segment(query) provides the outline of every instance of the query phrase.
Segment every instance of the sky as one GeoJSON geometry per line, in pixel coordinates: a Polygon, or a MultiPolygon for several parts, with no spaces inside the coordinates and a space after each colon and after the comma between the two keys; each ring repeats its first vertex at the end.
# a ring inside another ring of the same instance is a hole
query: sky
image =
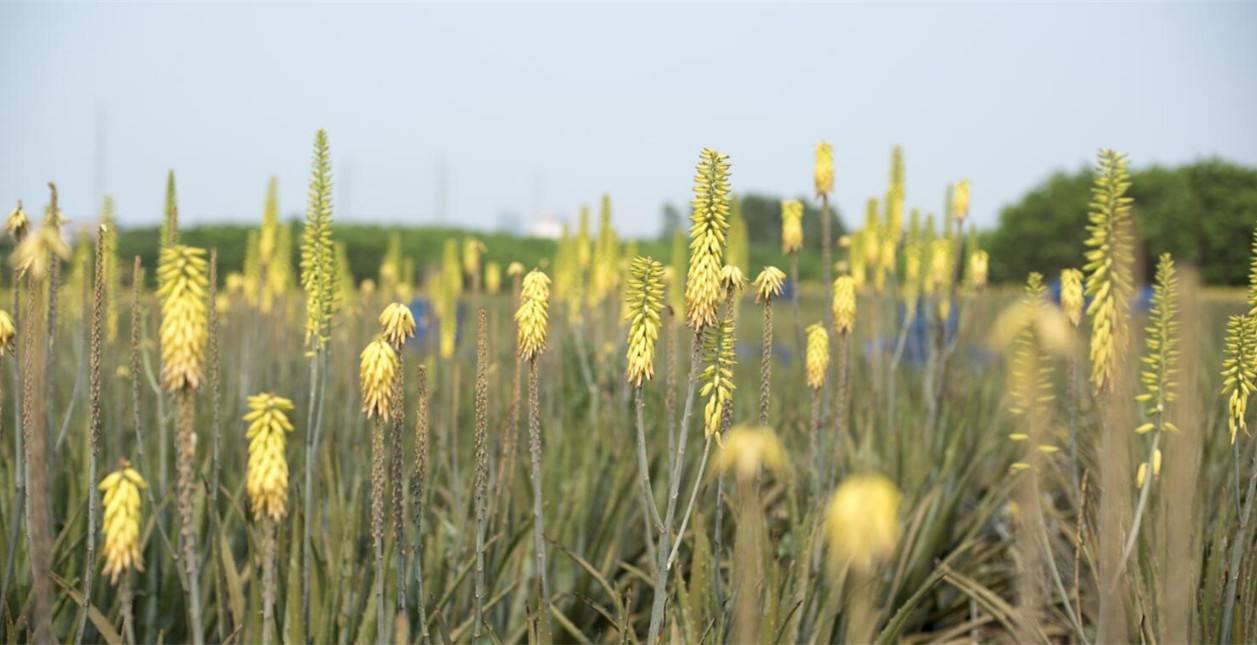
{"type": "Polygon", "coordinates": [[[971,181],[973,218],[982,227],[995,225],[1000,210],[1054,170],[1081,168],[1104,146],[1127,152],[1135,166],[1181,163],[1212,156],[1257,166],[1257,3],[927,3],[860,4],[479,4],[439,5],[266,3],[0,4],[0,207],[22,198],[35,213],[47,199],[46,181],[57,180],[65,213],[73,220],[90,222],[104,193],[114,194],[123,226],[159,221],[167,168],[177,172],[181,222],[257,221],[268,176],[278,176],[284,214],[302,214],[314,131],[326,127],[331,141],[338,221],[456,225],[491,230],[513,221],[526,229],[542,215],[571,219],[579,206],[612,195],[616,229],[633,237],[657,233],[662,203],[686,203],[699,150],[706,145],[731,156],[733,190],[801,197],[810,193],[813,146],[822,138],[834,143],[836,163],[835,201],[850,223],[868,197],[885,193],[892,145],[905,147],[908,205],[937,212],[949,181],[971,181]]]}

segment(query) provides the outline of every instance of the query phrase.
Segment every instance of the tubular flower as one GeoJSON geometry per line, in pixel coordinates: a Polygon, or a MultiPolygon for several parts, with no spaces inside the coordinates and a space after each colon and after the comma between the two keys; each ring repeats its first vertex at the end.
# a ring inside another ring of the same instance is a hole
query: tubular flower
{"type": "Polygon", "coordinates": [[[642,383],[652,378],[655,348],[660,332],[663,289],[662,275],[664,267],[657,261],[648,257],[636,257],[632,262],[626,292],[625,319],[630,322],[627,345],[627,380],[636,387],[641,387],[642,383]]]}
{"type": "Polygon", "coordinates": [[[61,237],[59,230],[52,226],[44,225],[30,235],[26,235],[13,251],[10,260],[11,265],[16,269],[18,276],[29,275],[36,280],[42,279],[49,267],[53,255],[65,259],[70,258],[70,250],[61,237]]]}
{"type": "Polygon", "coordinates": [[[831,571],[836,575],[848,566],[863,574],[870,573],[879,564],[893,555],[900,536],[900,527],[898,523],[898,508],[901,496],[894,484],[880,474],[848,476],[839,486],[831,498],[825,513],[824,533],[828,549],[828,559],[831,571]]]}
{"type": "Polygon", "coordinates": [[[507,276],[512,278],[524,275],[525,268],[523,264],[517,261],[513,261],[508,264],[506,272],[507,276]]]}
{"type": "Polygon", "coordinates": [[[340,291],[338,287],[336,249],[332,239],[332,183],[329,147],[326,132],[321,129],[316,132],[309,186],[305,225],[303,229],[300,247],[300,281],[306,297],[305,343],[308,349],[324,348],[330,340],[331,320],[340,305],[340,291]]]}
{"type": "Polygon", "coordinates": [[[1224,382],[1222,393],[1228,397],[1228,427],[1231,444],[1235,442],[1238,432],[1242,429],[1247,435],[1246,413],[1248,401],[1252,393],[1257,387],[1257,324],[1251,316],[1233,315],[1228,319],[1225,346],[1225,355],[1222,374],[1224,382]]]}
{"type": "Polygon", "coordinates": [[[1132,198],[1125,195],[1131,184],[1125,156],[1110,150],[1101,150],[1089,208],[1089,237],[1086,241],[1086,295],[1093,298],[1085,313],[1092,319],[1090,355],[1092,365],[1091,380],[1097,391],[1103,392],[1110,389],[1119,362],[1126,351],[1128,342],[1127,324],[1133,288],[1133,263],[1131,208],[1132,198]]]}
{"type": "Polygon", "coordinates": [[[753,284],[756,294],[756,302],[767,303],[779,296],[782,292],[785,275],[781,270],[772,266],[768,266],[761,270],[753,284]]]}
{"type": "Polygon", "coordinates": [[[1146,354],[1141,359],[1144,365],[1141,375],[1142,392],[1136,399],[1147,405],[1149,415],[1154,415],[1165,411],[1167,405],[1175,400],[1179,353],[1178,346],[1178,282],[1174,263],[1169,253],[1164,253],[1159,257],[1145,336],[1146,354]]]}
{"type": "Polygon", "coordinates": [[[735,365],[734,340],[734,322],[728,318],[714,324],[704,338],[703,358],[706,365],[701,375],[703,385],[699,395],[708,397],[704,412],[705,432],[706,437],[716,436],[718,442],[722,441],[720,431],[723,420],[725,407],[730,404],[735,387],[733,370],[735,365]]]}
{"type": "Polygon", "coordinates": [[[830,355],[828,333],[822,324],[814,323],[806,329],[806,349],[805,358],[806,380],[808,387],[814,390],[818,390],[824,386],[825,378],[830,355]]]}
{"type": "Polygon", "coordinates": [[[984,250],[979,249],[972,252],[969,256],[966,275],[966,280],[971,288],[978,289],[985,287],[988,281],[989,254],[984,250]]]}
{"type": "Polygon", "coordinates": [[[833,152],[832,145],[826,141],[822,141],[817,144],[815,149],[814,182],[817,196],[826,195],[832,192],[834,179],[833,152]]]}
{"type": "Polygon", "coordinates": [[[369,419],[375,419],[386,423],[391,417],[391,394],[392,384],[399,368],[399,361],[395,352],[384,338],[378,337],[363,350],[360,356],[360,384],[363,402],[363,411],[369,419]]]}
{"type": "Polygon", "coordinates": [[[740,268],[735,265],[730,264],[725,266],[721,269],[720,278],[721,287],[729,294],[733,294],[739,292],[746,287],[747,282],[743,273],[740,268]]]}
{"type": "Polygon", "coordinates": [[[6,354],[6,352],[12,349],[16,331],[15,325],[8,311],[0,310],[0,359],[6,354]]]}
{"type": "Polygon", "coordinates": [[[500,265],[495,262],[490,262],[485,265],[485,272],[484,279],[486,291],[489,295],[497,295],[500,291],[502,274],[500,265]]]}
{"type": "Polygon", "coordinates": [[[957,220],[963,221],[967,216],[969,212],[969,182],[966,180],[961,180],[955,184],[952,193],[952,198],[950,206],[952,216],[957,220]]]}
{"type": "Polygon", "coordinates": [[[533,360],[545,349],[547,333],[550,278],[540,270],[534,269],[524,277],[521,292],[521,304],[515,315],[518,331],[518,349],[520,357],[527,362],[533,360]]]}
{"type": "Polygon", "coordinates": [[[295,429],[285,413],[294,409],[293,401],[268,393],[264,393],[247,397],[249,411],[243,418],[249,425],[245,437],[249,439],[246,489],[252,502],[254,517],[266,516],[273,520],[281,520],[286,514],[288,479],[288,466],[285,454],[286,433],[295,429]]]}
{"type": "Polygon", "coordinates": [[[714,472],[721,474],[732,474],[742,480],[753,479],[763,467],[781,477],[787,473],[788,461],[787,453],[774,431],[768,427],[757,427],[740,425],[730,429],[713,462],[714,472]]]}
{"type": "Polygon", "coordinates": [[[803,238],[802,220],[804,213],[804,206],[802,202],[797,200],[782,200],[781,205],[782,231],[782,251],[787,254],[797,252],[802,248],[803,238]]]}
{"type": "Polygon", "coordinates": [[[833,283],[833,299],[832,309],[835,331],[840,334],[849,334],[853,331],[857,312],[856,285],[854,278],[850,276],[839,276],[833,283]]]}
{"type": "Polygon", "coordinates": [[[105,561],[103,574],[110,577],[111,584],[116,584],[120,575],[131,569],[143,571],[142,553],[140,546],[140,510],[141,504],[140,491],[146,488],[146,483],[124,458],[118,469],[104,478],[99,485],[99,490],[103,492],[103,525],[104,541],[103,550],[105,561]]]}
{"type": "Polygon", "coordinates": [[[1076,327],[1080,325],[1083,312],[1084,300],[1082,283],[1083,273],[1077,269],[1068,268],[1062,270],[1060,277],[1060,305],[1072,324],[1076,327]]]}
{"type": "Polygon", "coordinates": [[[19,200],[14,210],[10,212],[6,221],[5,226],[7,233],[17,241],[24,237],[29,228],[29,220],[24,210],[22,202],[19,200]]]}
{"type": "Polygon", "coordinates": [[[701,152],[694,183],[690,237],[690,258],[685,289],[686,312],[687,324],[696,331],[716,322],[718,305],[722,299],[720,280],[730,204],[729,166],[728,157],[705,147],[701,152]]]}
{"type": "Polygon", "coordinates": [[[414,336],[416,325],[413,315],[409,307],[400,303],[392,303],[383,310],[378,318],[383,338],[395,349],[400,349],[408,339],[414,336]]]}
{"type": "Polygon", "coordinates": [[[161,251],[157,277],[159,282],[157,294],[161,301],[160,341],[162,358],[162,386],[169,391],[199,388],[203,373],[205,349],[208,337],[207,266],[204,249],[175,244],[164,247],[161,251]]]}

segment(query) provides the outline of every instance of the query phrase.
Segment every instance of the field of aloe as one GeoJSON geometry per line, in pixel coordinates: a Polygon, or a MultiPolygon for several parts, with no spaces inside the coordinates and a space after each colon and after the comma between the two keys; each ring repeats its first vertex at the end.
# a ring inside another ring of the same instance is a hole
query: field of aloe
{"type": "Polygon", "coordinates": [[[1077,232],[1078,268],[1003,285],[987,284],[987,258],[970,229],[967,181],[946,187],[945,212],[930,214],[906,205],[903,154],[895,148],[888,182],[841,238],[831,206],[835,150],[818,143],[811,186],[822,208],[821,239],[804,239],[802,203],[782,203],[782,249],[776,266],[749,266],[736,193],[736,157],[704,148],[695,167],[689,231],[678,235],[667,257],[646,258],[614,232],[610,197],[565,232],[553,257],[528,267],[476,239],[448,240],[438,258],[386,253],[375,276],[349,276],[345,248],[336,241],[328,138],[316,133],[305,220],[297,232],[281,223],[273,185],[241,266],[219,266],[217,250],[181,245],[174,175],[169,178],[157,266],[118,255],[111,202],[77,245],[67,243],[54,184],[41,217],[19,205],[6,222],[13,244],[0,316],[0,632],[6,642],[458,643],[475,642],[771,643],[888,642],[1252,642],[1257,639],[1257,445],[1247,427],[1247,403],[1257,385],[1257,284],[1247,293],[1208,287],[1170,256],[1135,257],[1126,157],[1105,149],[1098,157],[1088,228],[1077,232]],[[799,258],[820,258],[821,280],[797,281],[799,258]],[[1155,266],[1155,282],[1140,285],[1144,265],[1155,266]]]}

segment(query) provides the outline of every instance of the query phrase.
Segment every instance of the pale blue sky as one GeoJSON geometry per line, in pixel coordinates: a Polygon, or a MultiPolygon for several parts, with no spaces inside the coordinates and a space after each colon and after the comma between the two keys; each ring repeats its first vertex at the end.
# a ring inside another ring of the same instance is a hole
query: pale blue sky
{"type": "Polygon", "coordinates": [[[528,219],[539,209],[563,215],[609,191],[616,202],[616,226],[629,235],[654,234],[663,201],[685,201],[699,147],[712,146],[732,156],[734,190],[800,194],[810,191],[812,146],[821,137],[834,142],[837,161],[836,200],[848,212],[859,212],[866,197],[883,193],[891,144],[905,145],[909,204],[937,210],[947,181],[969,177],[975,218],[981,226],[994,223],[998,209],[1055,168],[1079,168],[1103,145],[1128,152],[1136,165],[1181,162],[1212,155],[1257,165],[1257,4],[1106,4],[582,5],[474,5],[206,4],[0,5],[0,206],[20,197],[36,207],[46,201],[45,181],[58,180],[67,213],[83,222],[94,212],[101,190],[115,194],[125,224],[157,221],[167,167],[177,171],[183,220],[257,219],[268,175],[279,175],[284,213],[302,211],[313,130],[329,129],[338,184],[338,219],[435,222],[439,159],[449,168],[448,222],[492,229],[506,212],[528,219]],[[103,176],[97,173],[96,122],[104,122],[103,176]]]}

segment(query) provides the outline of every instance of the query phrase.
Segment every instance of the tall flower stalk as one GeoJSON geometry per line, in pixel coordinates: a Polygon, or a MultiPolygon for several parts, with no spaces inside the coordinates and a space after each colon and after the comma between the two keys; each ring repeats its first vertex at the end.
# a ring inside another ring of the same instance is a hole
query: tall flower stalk
{"type": "Polygon", "coordinates": [[[533,530],[535,575],[539,583],[539,623],[543,642],[550,639],[550,587],[547,573],[541,471],[542,440],[540,423],[539,368],[537,360],[546,347],[549,315],[550,278],[535,268],[525,276],[521,289],[520,306],[515,315],[517,326],[517,349],[519,357],[528,365],[529,436],[533,493],[533,530]]]}
{"type": "Polygon", "coordinates": [[[656,642],[662,628],[667,590],[668,568],[672,549],[662,547],[670,542],[681,480],[689,421],[692,411],[705,332],[709,326],[717,323],[718,309],[724,295],[720,279],[726,240],[730,207],[729,162],[727,156],[705,147],[701,152],[694,180],[688,265],[684,293],[686,322],[694,334],[686,396],[671,464],[668,486],[668,500],[659,542],[659,550],[649,631],[648,642],[656,642]]]}
{"type": "Polygon", "coordinates": [[[375,572],[374,585],[377,633],[382,634],[388,625],[385,621],[384,586],[386,574],[384,567],[384,522],[386,466],[385,443],[385,427],[390,421],[394,412],[393,389],[399,368],[399,362],[395,351],[382,336],[377,336],[360,354],[360,382],[363,412],[372,423],[371,458],[371,514],[375,572]]]}
{"type": "Polygon", "coordinates": [[[767,426],[771,400],[771,373],[773,342],[773,300],[782,293],[785,276],[780,270],[770,265],[763,269],[754,281],[756,301],[763,306],[761,349],[759,416],[759,425],[767,426]]]}
{"type": "Polygon", "coordinates": [[[329,369],[329,346],[332,318],[338,309],[340,301],[335,248],[331,238],[332,186],[329,145],[326,132],[321,129],[315,133],[311,175],[309,185],[305,226],[302,232],[300,255],[301,285],[305,294],[305,340],[309,358],[309,389],[306,422],[303,488],[301,591],[302,625],[310,625],[310,590],[313,564],[312,536],[314,507],[314,467],[320,442],[329,369]]]}
{"type": "Polygon", "coordinates": [[[290,400],[270,393],[262,393],[246,399],[249,411],[243,419],[249,424],[245,435],[249,441],[246,486],[252,505],[253,517],[261,522],[263,561],[263,624],[262,641],[264,645],[269,645],[274,631],[274,606],[276,589],[275,564],[277,546],[276,525],[287,515],[289,472],[285,451],[287,434],[295,428],[286,415],[295,407],[290,400]]]}
{"type": "Polygon", "coordinates": [[[650,257],[636,257],[632,262],[626,287],[624,317],[629,323],[627,347],[627,380],[634,389],[635,420],[638,469],[638,477],[641,489],[646,542],[655,558],[655,533],[661,529],[662,521],[659,515],[650,478],[649,459],[646,443],[643,384],[653,378],[656,347],[662,324],[661,317],[663,302],[663,266],[650,257]]]}
{"type": "Polygon", "coordinates": [[[162,358],[162,386],[176,397],[176,448],[177,494],[183,557],[188,589],[189,630],[192,641],[198,645],[203,642],[197,537],[197,521],[195,515],[197,483],[196,473],[195,396],[203,381],[205,354],[208,333],[207,266],[204,250],[175,243],[162,250],[158,274],[162,316],[160,333],[162,358]]]}

